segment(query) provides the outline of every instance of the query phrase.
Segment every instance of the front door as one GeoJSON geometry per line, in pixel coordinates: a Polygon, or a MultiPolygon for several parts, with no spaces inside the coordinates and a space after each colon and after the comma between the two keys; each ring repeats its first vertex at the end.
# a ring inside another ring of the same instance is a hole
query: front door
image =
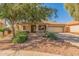
{"type": "Polygon", "coordinates": [[[36,25],[31,25],[31,32],[35,33],[36,31],[36,25]]]}

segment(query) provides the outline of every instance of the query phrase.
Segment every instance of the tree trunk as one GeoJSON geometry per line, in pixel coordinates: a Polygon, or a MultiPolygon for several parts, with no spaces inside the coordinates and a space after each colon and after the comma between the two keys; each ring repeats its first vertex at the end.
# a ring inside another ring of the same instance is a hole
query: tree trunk
{"type": "Polygon", "coordinates": [[[15,30],[14,25],[14,21],[12,21],[12,27],[13,39],[15,36],[15,30]]]}
{"type": "Polygon", "coordinates": [[[5,30],[4,32],[3,30],[3,38],[4,36],[5,30]]]}

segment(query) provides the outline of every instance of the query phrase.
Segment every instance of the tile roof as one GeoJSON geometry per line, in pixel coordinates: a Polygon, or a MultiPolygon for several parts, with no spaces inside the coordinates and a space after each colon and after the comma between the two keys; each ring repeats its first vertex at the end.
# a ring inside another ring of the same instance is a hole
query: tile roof
{"type": "Polygon", "coordinates": [[[43,21],[43,23],[48,25],[51,26],[65,26],[65,24],[55,22],[47,21],[43,21]]]}
{"type": "Polygon", "coordinates": [[[68,25],[79,25],[79,21],[72,21],[68,23],[66,24],[68,25]]]}

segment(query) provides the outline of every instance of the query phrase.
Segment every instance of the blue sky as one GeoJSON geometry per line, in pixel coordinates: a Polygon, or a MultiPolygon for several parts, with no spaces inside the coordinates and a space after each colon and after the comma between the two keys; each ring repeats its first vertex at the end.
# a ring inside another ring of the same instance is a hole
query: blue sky
{"type": "Polygon", "coordinates": [[[57,9],[57,13],[58,17],[57,18],[53,17],[53,14],[51,18],[48,19],[51,21],[55,20],[57,22],[62,23],[66,23],[71,21],[72,19],[71,15],[70,17],[67,11],[66,9],[65,11],[64,4],[62,3],[47,3],[43,4],[50,8],[57,9]]]}

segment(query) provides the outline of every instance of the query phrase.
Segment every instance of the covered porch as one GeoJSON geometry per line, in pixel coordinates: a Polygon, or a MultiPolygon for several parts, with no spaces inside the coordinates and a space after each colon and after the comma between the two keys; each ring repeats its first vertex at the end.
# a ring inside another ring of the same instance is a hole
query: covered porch
{"type": "Polygon", "coordinates": [[[18,30],[25,31],[33,33],[40,32],[45,32],[47,28],[47,25],[45,24],[32,24],[34,25],[28,24],[19,24],[15,25],[16,32],[18,30]]]}

